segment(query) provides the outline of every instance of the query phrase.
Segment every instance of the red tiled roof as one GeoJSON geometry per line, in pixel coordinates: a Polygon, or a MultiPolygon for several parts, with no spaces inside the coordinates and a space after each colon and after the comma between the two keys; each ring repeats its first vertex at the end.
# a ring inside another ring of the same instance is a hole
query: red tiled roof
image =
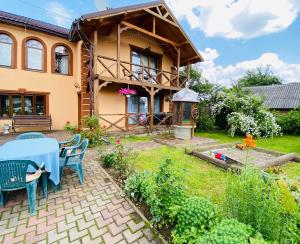
{"type": "Polygon", "coordinates": [[[0,23],[4,23],[25,27],[26,25],[26,28],[39,31],[58,36],[65,38],[68,38],[69,29],[59,26],[44,22],[26,17],[6,12],[2,11],[0,11],[0,23]]]}

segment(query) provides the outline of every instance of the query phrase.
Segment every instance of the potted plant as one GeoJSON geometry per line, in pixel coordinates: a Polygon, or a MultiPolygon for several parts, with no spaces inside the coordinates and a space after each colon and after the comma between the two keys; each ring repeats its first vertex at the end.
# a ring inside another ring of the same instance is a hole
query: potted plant
{"type": "Polygon", "coordinates": [[[137,92],[133,89],[127,88],[122,88],[120,89],[119,89],[118,93],[122,95],[126,95],[124,96],[129,97],[132,95],[135,95],[136,93],[137,92]]]}

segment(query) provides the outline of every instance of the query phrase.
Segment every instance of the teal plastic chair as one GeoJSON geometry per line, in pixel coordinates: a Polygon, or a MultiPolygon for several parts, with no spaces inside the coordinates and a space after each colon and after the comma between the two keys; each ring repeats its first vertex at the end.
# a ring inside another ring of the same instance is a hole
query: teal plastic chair
{"type": "Polygon", "coordinates": [[[74,134],[76,135],[72,138],[66,141],[62,141],[58,142],[59,144],[60,153],[60,157],[64,157],[63,156],[67,151],[71,149],[71,147],[78,146],[80,144],[81,136],[80,134],[74,134]]]}
{"type": "Polygon", "coordinates": [[[36,196],[37,186],[38,180],[41,174],[41,171],[39,167],[35,162],[28,160],[8,160],[6,161],[0,161],[0,206],[4,206],[6,202],[7,194],[8,191],[12,191],[27,188],[27,192],[29,207],[29,211],[31,215],[36,215],[36,196]],[[29,164],[36,169],[36,174],[28,174],[27,171],[29,164]]]}
{"type": "Polygon", "coordinates": [[[88,139],[84,139],[79,145],[71,147],[68,148],[71,149],[71,153],[67,154],[60,158],[60,184],[58,185],[58,189],[61,190],[62,186],[61,187],[62,176],[64,168],[70,168],[75,171],[78,175],[79,176],[80,184],[83,184],[84,180],[82,165],[83,158],[88,146],[88,139]],[[76,151],[81,150],[78,152],[76,151]]]}
{"type": "Polygon", "coordinates": [[[43,133],[39,132],[30,132],[26,133],[23,133],[17,136],[16,139],[16,140],[31,139],[46,138],[46,137],[43,133]]]}

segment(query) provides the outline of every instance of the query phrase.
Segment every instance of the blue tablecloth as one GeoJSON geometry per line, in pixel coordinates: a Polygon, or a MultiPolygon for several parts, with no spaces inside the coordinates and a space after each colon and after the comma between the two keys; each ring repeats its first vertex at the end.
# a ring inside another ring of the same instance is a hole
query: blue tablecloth
{"type": "Polygon", "coordinates": [[[17,159],[31,160],[40,165],[44,163],[46,171],[50,173],[49,179],[52,180],[55,185],[59,184],[60,180],[59,167],[59,145],[57,140],[49,138],[42,138],[40,139],[30,139],[9,141],[0,147],[0,160],[19,160],[17,159]]]}

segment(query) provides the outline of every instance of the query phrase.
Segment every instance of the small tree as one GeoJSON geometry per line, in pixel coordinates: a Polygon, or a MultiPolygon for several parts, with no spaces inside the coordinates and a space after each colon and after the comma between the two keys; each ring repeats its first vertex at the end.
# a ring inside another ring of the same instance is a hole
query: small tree
{"type": "Polygon", "coordinates": [[[270,69],[270,66],[269,66],[265,69],[258,68],[255,70],[251,70],[247,71],[245,75],[237,81],[237,85],[235,86],[242,87],[259,86],[263,86],[283,84],[281,78],[277,77],[270,69]]]}

